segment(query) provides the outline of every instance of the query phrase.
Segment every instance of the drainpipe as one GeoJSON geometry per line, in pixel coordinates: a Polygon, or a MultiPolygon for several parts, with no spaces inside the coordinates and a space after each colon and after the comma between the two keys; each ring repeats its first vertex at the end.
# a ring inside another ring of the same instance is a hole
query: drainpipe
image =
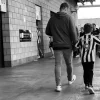
{"type": "Polygon", "coordinates": [[[1,63],[0,61],[1,65],[0,67],[4,67],[4,57],[3,44],[3,38],[2,25],[2,12],[0,12],[0,46],[1,52],[0,57],[1,63]]]}

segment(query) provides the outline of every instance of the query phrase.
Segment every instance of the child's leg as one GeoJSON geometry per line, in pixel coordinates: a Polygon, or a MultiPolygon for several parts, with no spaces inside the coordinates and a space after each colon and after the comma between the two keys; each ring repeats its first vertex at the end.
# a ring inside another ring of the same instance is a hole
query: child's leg
{"type": "Polygon", "coordinates": [[[88,75],[87,73],[88,77],[88,81],[89,85],[88,86],[88,90],[90,94],[94,94],[95,93],[92,85],[93,78],[93,74],[94,62],[88,62],[87,65],[87,69],[88,75]]]}
{"type": "Polygon", "coordinates": [[[88,69],[88,65],[85,61],[85,63],[82,63],[83,67],[83,78],[85,86],[88,86],[89,84],[89,80],[88,69]]]}
{"type": "Polygon", "coordinates": [[[94,62],[90,62],[88,68],[89,66],[89,85],[92,86],[93,76],[93,74],[94,62]]]}

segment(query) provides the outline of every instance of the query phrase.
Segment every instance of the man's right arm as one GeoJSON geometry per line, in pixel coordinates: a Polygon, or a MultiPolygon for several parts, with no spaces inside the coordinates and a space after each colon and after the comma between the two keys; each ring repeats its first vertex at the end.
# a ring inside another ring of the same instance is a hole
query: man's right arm
{"type": "Polygon", "coordinates": [[[45,30],[46,35],[51,36],[52,36],[50,26],[50,20],[49,20],[46,27],[46,32],[45,30]]]}

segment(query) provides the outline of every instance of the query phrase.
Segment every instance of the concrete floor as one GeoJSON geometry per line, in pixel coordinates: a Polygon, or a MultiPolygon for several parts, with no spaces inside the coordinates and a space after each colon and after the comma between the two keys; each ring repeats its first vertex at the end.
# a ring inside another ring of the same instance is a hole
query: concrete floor
{"type": "Polygon", "coordinates": [[[67,78],[66,69],[65,68],[65,63],[64,66],[62,68],[62,88],[63,88],[62,92],[59,93],[54,91],[55,87],[54,70],[54,59],[49,58],[47,59],[42,59],[36,62],[34,62],[16,67],[10,68],[1,68],[0,71],[0,100],[100,100],[100,63],[99,58],[96,59],[94,75],[94,82],[93,80],[94,87],[96,94],[94,95],[89,95],[88,91],[85,91],[84,88],[82,73],[83,73],[82,67],[80,63],[80,60],[77,58],[74,59],[74,75],[75,73],[77,77],[76,82],[69,86],[68,83],[67,78]]]}

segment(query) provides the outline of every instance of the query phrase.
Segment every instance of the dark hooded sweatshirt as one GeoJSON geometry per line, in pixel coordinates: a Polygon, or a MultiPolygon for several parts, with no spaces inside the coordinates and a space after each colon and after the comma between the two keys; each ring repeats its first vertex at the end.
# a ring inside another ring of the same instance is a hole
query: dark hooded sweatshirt
{"type": "Polygon", "coordinates": [[[46,30],[46,34],[53,37],[53,49],[55,50],[68,49],[72,49],[72,45],[76,45],[75,44],[77,41],[77,37],[76,28],[73,20],[71,16],[63,12],[59,12],[57,13],[52,17],[50,19],[47,25],[46,30]]]}

